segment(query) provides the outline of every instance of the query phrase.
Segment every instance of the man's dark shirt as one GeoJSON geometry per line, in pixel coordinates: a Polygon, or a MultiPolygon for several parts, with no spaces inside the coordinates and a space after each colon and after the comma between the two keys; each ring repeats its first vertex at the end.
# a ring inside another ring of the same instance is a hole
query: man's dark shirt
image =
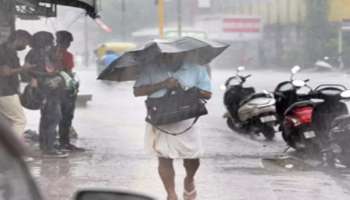
{"type": "MultiPolygon", "coordinates": [[[[6,66],[12,69],[20,68],[19,57],[18,59],[17,53],[15,50],[8,48],[7,43],[0,45],[0,69],[4,68],[6,66]]],[[[0,76],[0,97],[5,96],[9,96],[13,95],[18,94],[19,90],[19,84],[20,86],[19,78],[17,74],[9,76],[0,76]]]]}
{"type": "Polygon", "coordinates": [[[36,76],[44,75],[46,74],[45,67],[45,59],[47,56],[44,50],[40,49],[31,49],[25,57],[25,62],[37,66],[35,69],[30,71],[31,75],[35,77],[35,78],[39,78],[36,76]]]}
{"type": "Polygon", "coordinates": [[[25,58],[25,62],[33,65],[37,66],[35,69],[30,71],[30,76],[38,80],[39,85],[39,89],[40,87],[42,92],[46,97],[55,98],[57,98],[57,100],[61,93],[61,84],[64,82],[59,77],[61,76],[54,75],[50,75],[46,70],[47,64],[53,61],[50,60],[49,52],[47,52],[43,49],[31,49],[28,53],[25,58]],[[51,87],[49,84],[51,83],[56,83],[59,85],[56,87],[51,87]]]}

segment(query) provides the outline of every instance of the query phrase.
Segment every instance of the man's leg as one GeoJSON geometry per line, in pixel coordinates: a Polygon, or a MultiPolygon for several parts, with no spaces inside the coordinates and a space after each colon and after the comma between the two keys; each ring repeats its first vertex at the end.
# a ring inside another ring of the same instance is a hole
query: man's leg
{"type": "Polygon", "coordinates": [[[61,103],[61,107],[62,117],[59,123],[59,141],[61,146],[67,145],[70,144],[69,131],[69,130],[71,126],[71,121],[73,117],[70,115],[72,115],[70,111],[71,109],[70,103],[68,99],[66,94],[65,93],[61,103]]]}
{"type": "Polygon", "coordinates": [[[184,194],[185,200],[188,199],[195,199],[197,194],[196,195],[195,180],[194,178],[196,173],[197,172],[200,165],[200,160],[198,159],[185,159],[184,161],[184,165],[186,172],[186,176],[184,180],[184,186],[185,192],[184,194]]]}
{"type": "Polygon", "coordinates": [[[59,124],[60,147],[62,150],[75,151],[81,151],[79,152],[85,151],[85,149],[74,145],[70,142],[70,135],[72,124],[72,123],[74,116],[75,108],[75,104],[77,96],[71,96],[71,94],[70,93],[66,93],[64,98],[61,104],[62,118],[59,124]]]}
{"type": "Polygon", "coordinates": [[[159,158],[159,164],[158,171],[164,186],[168,196],[167,199],[170,200],[177,200],[177,197],[175,189],[175,172],[173,166],[173,160],[171,159],[163,158],[159,158]]]}
{"type": "Polygon", "coordinates": [[[43,152],[47,152],[48,150],[48,145],[47,141],[48,131],[49,127],[48,129],[49,124],[48,117],[48,113],[46,109],[46,105],[43,105],[41,109],[41,113],[39,127],[39,140],[40,150],[43,152]]]}
{"type": "Polygon", "coordinates": [[[56,141],[57,133],[57,129],[60,121],[62,117],[61,112],[60,102],[55,100],[50,103],[50,114],[49,118],[50,123],[49,128],[48,143],[48,147],[53,150],[55,150],[55,148],[54,146],[56,141]]]}
{"type": "Polygon", "coordinates": [[[58,101],[50,99],[47,99],[47,101],[42,110],[41,115],[40,128],[39,132],[42,143],[43,148],[41,149],[43,150],[50,153],[56,151],[55,147],[54,146],[56,140],[57,132],[56,128],[57,129],[61,116],[60,105],[58,101]]]}
{"type": "Polygon", "coordinates": [[[13,96],[0,97],[0,112],[10,123],[11,127],[16,134],[16,135],[22,139],[23,139],[23,134],[25,129],[26,123],[26,119],[24,111],[19,99],[19,95],[11,95],[13,96]]]}

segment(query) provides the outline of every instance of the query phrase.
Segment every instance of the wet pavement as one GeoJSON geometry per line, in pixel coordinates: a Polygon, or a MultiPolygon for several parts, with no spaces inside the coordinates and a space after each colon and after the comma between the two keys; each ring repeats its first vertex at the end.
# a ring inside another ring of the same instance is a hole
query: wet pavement
{"type": "MultiPolygon", "coordinates": [[[[30,165],[31,171],[39,184],[46,199],[53,200],[70,200],[77,190],[95,188],[116,190],[117,189],[136,191],[152,195],[162,200],[165,199],[165,193],[157,173],[157,159],[146,154],[143,149],[143,138],[145,126],[144,119],[145,115],[144,98],[134,98],[132,94],[132,83],[105,83],[95,80],[95,71],[81,71],[80,75],[82,80],[82,93],[93,93],[93,100],[89,102],[87,107],[77,109],[74,125],[79,134],[76,144],[89,150],[85,152],[72,154],[68,159],[42,159],[38,156],[30,165]]],[[[228,128],[222,116],[225,110],[222,101],[223,92],[219,89],[228,76],[234,74],[233,70],[213,70],[213,85],[214,97],[208,102],[209,115],[200,119],[197,125],[200,128],[206,153],[201,162],[201,167],[197,176],[196,184],[199,195],[198,200],[253,200],[257,199],[284,200],[316,199],[321,200],[350,199],[350,177],[346,169],[340,173],[325,171],[303,162],[299,159],[291,157],[291,153],[284,153],[287,147],[278,134],[273,142],[264,141],[262,137],[252,138],[234,133],[228,128]]],[[[281,81],[289,78],[288,73],[282,72],[260,71],[253,71],[253,76],[247,83],[256,87],[258,91],[264,89],[272,90],[275,85],[281,81]]],[[[338,83],[348,83],[350,76],[336,73],[326,74],[301,73],[299,78],[311,78],[311,84],[317,84],[323,81],[338,83]]],[[[179,196],[183,193],[183,178],[185,173],[180,160],[175,162],[177,175],[176,183],[179,196]]],[[[29,128],[36,129],[40,113],[27,111],[29,119],[29,128]]]]}

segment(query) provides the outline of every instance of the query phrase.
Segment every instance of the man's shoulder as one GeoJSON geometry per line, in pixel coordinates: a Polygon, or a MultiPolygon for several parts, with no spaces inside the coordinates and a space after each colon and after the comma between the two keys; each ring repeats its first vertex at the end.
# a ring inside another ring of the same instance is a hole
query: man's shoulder
{"type": "Polygon", "coordinates": [[[73,54],[69,51],[67,50],[64,52],[66,56],[73,57],[73,54]]]}
{"type": "Polygon", "coordinates": [[[201,72],[204,67],[200,65],[196,64],[188,63],[184,64],[183,64],[181,68],[185,71],[188,72],[196,73],[201,72]]]}
{"type": "Polygon", "coordinates": [[[25,59],[26,60],[28,61],[29,60],[31,61],[37,59],[39,56],[40,58],[39,52],[33,49],[30,49],[32,50],[28,50],[30,51],[26,54],[25,59]]]}
{"type": "Polygon", "coordinates": [[[74,58],[74,57],[72,53],[68,51],[65,51],[63,55],[64,60],[70,62],[75,59],[74,58]]]}

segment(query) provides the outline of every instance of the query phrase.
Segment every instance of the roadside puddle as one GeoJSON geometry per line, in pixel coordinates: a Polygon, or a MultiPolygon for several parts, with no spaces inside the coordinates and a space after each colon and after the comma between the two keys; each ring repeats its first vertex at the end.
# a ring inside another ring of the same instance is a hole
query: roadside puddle
{"type": "Polygon", "coordinates": [[[314,169],[314,167],[313,165],[317,163],[307,163],[303,160],[296,157],[290,156],[279,156],[277,157],[267,158],[263,158],[261,161],[264,168],[268,170],[282,170],[305,171],[309,171],[314,169]]]}

